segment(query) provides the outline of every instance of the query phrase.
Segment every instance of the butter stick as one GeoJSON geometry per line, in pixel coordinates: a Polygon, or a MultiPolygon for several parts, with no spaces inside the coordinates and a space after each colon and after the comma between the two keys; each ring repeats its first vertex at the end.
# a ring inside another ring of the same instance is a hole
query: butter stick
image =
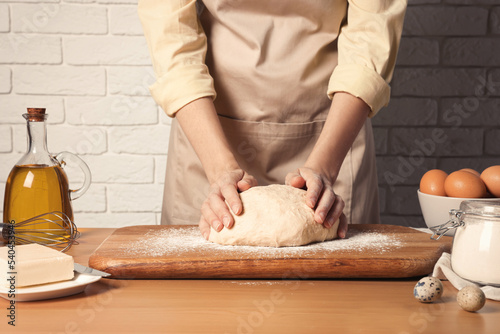
{"type": "Polygon", "coordinates": [[[16,287],[23,287],[68,280],[71,280],[74,276],[74,262],[73,257],[48,247],[34,244],[16,246],[9,252],[9,246],[0,247],[0,286],[9,287],[14,283],[16,287]]]}

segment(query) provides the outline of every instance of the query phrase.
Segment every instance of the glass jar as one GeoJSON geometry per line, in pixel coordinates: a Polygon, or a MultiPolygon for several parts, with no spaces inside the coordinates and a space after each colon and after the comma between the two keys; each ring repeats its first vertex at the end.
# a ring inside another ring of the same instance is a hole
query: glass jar
{"type": "Polygon", "coordinates": [[[451,265],[454,272],[462,278],[485,285],[491,285],[500,286],[500,201],[482,200],[465,200],[460,205],[460,210],[450,210],[450,221],[443,225],[434,233],[440,235],[451,229],[456,229],[453,241],[451,257],[451,265]]]}

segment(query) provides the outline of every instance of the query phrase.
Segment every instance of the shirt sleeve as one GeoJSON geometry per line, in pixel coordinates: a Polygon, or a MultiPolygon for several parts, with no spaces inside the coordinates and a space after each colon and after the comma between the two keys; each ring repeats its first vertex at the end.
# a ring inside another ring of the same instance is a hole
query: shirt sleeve
{"type": "Polygon", "coordinates": [[[196,0],[140,0],[138,6],[138,12],[144,31],[157,81],[149,87],[153,98],[169,116],[174,117],[176,112],[185,105],[196,99],[209,96],[215,98],[215,91],[212,78],[205,63],[205,58],[207,47],[206,36],[198,19],[196,4],[196,0]]]}
{"type": "Polygon", "coordinates": [[[389,83],[392,77],[400,41],[407,1],[403,0],[350,0],[347,12],[347,19],[341,30],[338,40],[338,64],[331,76],[328,88],[328,95],[331,99],[335,92],[346,92],[360,98],[371,107],[369,117],[373,117],[382,107],[388,104],[390,97],[390,88],[389,83]]]}

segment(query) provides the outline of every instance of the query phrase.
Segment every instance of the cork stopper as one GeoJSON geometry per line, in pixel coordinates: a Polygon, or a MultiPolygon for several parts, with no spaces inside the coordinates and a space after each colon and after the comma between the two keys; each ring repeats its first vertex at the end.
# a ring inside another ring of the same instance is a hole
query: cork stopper
{"type": "Polygon", "coordinates": [[[28,113],[23,115],[25,116],[25,118],[29,121],[39,122],[43,122],[46,118],[46,113],[45,115],[46,108],[27,108],[28,113]]]}

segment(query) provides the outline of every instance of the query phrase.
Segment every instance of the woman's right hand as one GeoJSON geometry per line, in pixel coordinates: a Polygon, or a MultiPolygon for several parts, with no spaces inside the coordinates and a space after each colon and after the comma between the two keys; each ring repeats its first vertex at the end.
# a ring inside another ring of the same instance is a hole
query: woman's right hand
{"type": "Polygon", "coordinates": [[[234,223],[234,220],[229,210],[231,210],[236,215],[241,214],[243,207],[238,192],[244,191],[252,187],[257,185],[257,180],[252,176],[241,169],[232,169],[234,170],[225,171],[220,174],[211,185],[209,195],[202,205],[201,210],[201,216],[199,226],[201,232],[204,238],[208,240],[211,227],[218,232],[224,227],[231,228],[234,223]]]}

